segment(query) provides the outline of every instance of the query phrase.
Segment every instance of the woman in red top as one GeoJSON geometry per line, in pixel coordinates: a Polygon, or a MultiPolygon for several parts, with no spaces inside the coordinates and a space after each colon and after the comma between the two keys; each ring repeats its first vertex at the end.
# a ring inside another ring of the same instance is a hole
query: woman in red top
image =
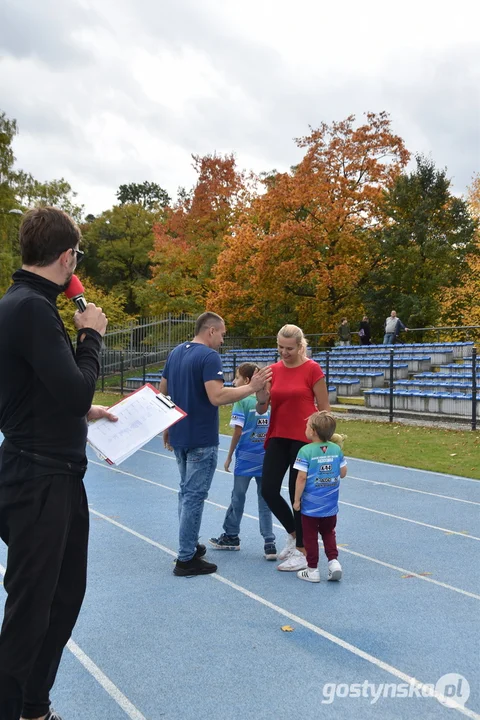
{"type": "Polygon", "coordinates": [[[265,389],[257,393],[257,412],[265,413],[269,403],[271,407],[270,423],[266,438],[262,480],[262,495],[273,513],[282,524],[289,535],[285,549],[276,557],[283,562],[278,566],[279,570],[296,571],[307,567],[303,543],[301,513],[293,511],[281,494],[281,486],[285,473],[289,468],[289,493],[292,506],[294,501],[297,472],[293,468],[299,449],[308,442],[305,433],[305,421],[315,410],[330,410],[324,373],[318,364],[306,356],[307,343],[302,330],[294,325],[284,325],[277,334],[277,343],[280,360],[271,366],[272,379],[265,389]]]}

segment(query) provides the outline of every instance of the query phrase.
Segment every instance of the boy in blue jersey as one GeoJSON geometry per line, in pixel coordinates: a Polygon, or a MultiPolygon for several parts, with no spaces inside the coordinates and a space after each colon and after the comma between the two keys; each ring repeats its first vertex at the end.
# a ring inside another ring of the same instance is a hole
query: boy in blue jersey
{"type": "Polygon", "coordinates": [[[296,483],[294,510],[301,511],[304,545],[306,550],[307,568],[297,573],[298,578],[310,582],[321,582],[318,567],[319,556],[318,534],[321,535],[328,561],[328,580],[340,580],[342,576],[342,569],[338,559],[335,530],[337,516],[340,479],[347,475],[347,464],[340,446],[331,441],[336,429],[336,421],[331,413],[323,411],[315,413],[308,418],[306,429],[306,436],[310,443],[301,448],[294,465],[298,472],[296,483]]]}
{"type": "MultiPolygon", "coordinates": [[[[230,505],[227,510],[223,526],[224,533],[217,538],[211,538],[208,542],[217,550],[240,550],[240,525],[243,514],[247,491],[252,477],[256,478],[260,532],[264,540],[264,555],[267,560],[276,560],[275,537],[272,526],[272,514],[261,494],[261,479],[264,455],[264,441],[269,424],[270,410],[261,415],[256,412],[257,401],[255,395],[251,395],[234,404],[230,424],[234,429],[230,447],[224,466],[228,473],[233,454],[236,449],[234,484],[230,505]]],[[[246,362],[239,365],[234,382],[235,388],[249,385],[252,377],[259,369],[257,365],[246,362]]]]}

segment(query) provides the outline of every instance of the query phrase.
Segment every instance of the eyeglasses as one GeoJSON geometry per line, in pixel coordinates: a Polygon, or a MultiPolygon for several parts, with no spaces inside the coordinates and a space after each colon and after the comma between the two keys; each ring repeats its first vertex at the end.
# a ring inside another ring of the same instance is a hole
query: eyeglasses
{"type": "Polygon", "coordinates": [[[76,259],[77,265],[81,263],[83,259],[85,254],[84,251],[82,251],[78,249],[72,248],[72,250],[76,255],[76,259]]]}

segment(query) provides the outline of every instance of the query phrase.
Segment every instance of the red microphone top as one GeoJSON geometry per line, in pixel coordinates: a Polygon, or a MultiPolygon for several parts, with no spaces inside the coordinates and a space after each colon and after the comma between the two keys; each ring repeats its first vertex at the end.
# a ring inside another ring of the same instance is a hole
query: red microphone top
{"type": "Polygon", "coordinates": [[[79,278],[75,275],[73,275],[69,284],[65,291],[65,295],[70,299],[74,298],[84,293],[84,288],[79,278]]]}

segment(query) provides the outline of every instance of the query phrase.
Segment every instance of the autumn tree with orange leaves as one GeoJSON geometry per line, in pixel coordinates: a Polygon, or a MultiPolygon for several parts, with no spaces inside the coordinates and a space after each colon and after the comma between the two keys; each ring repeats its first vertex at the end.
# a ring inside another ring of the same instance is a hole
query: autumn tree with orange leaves
{"type": "Polygon", "coordinates": [[[205,309],[206,298],[212,284],[212,269],[236,220],[248,197],[247,178],[237,170],[234,154],[223,156],[214,154],[202,157],[193,155],[193,165],[198,175],[197,183],[190,192],[181,192],[175,207],[165,209],[164,221],[154,227],[154,243],[152,277],[143,292],[144,305],[148,305],[151,313],[157,313],[165,311],[199,313],[205,309]]]}
{"type": "Polygon", "coordinates": [[[236,331],[256,335],[274,333],[285,322],[294,322],[310,333],[334,329],[341,315],[358,317],[361,313],[358,288],[365,282],[379,255],[377,246],[373,242],[373,231],[382,220],[381,204],[384,190],[390,188],[408,161],[409,155],[401,138],[392,132],[390,120],[386,113],[368,113],[363,124],[356,126],[353,114],[343,121],[323,124],[295,142],[306,152],[301,162],[289,172],[268,175],[264,182],[266,191],[245,209],[219,258],[215,268],[215,282],[209,296],[209,306],[224,316],[229,326],[234,326],[236,331]]]}

